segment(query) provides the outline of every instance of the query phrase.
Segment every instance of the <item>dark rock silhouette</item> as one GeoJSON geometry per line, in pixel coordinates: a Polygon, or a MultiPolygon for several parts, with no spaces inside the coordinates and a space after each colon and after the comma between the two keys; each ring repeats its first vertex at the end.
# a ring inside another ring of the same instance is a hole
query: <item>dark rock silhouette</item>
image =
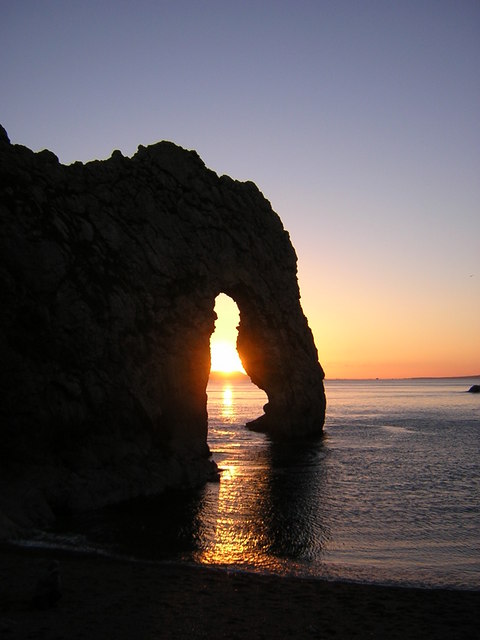
{"type": "Polygon", "coordinates": [[[476,384],[474,384],[469,388],[468,392],[473,393],[480,393],[480,385],[476,384]]]}
{"type": "Polygon", "coordinates": [[[11,145],[6,132],[0,126],[0,289],[1,293],[0,322],[1,389],[0,412],[0,531],[50,521],[54,512],[91,507],[136,496],[156,493],[168,486],[197,485],[216,472],[207,447],[206,389],[210,364],[209,340],[214,328],[214,300],[221,291],[233,297],[241,311],[237,347],[248,375],[269,396],[264,415],[250,426],[278,438],[304,437],[322,432],[325,408],[323,376],[310,329],[300,306],[295,252],[278,216],[254,184],[238,182],[207,169],[197,154],[165,142],[142,148],[130,159],[115,150],[109,160],[63,166],[51,151],[34,152],[20,145],[11,145]]]}

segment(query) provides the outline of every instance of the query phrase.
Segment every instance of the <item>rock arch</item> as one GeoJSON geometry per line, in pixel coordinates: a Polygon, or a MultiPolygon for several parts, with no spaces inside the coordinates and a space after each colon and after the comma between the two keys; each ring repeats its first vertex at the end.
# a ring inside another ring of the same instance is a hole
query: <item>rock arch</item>
{"type": "Polygon", "coordinates": [[[249,424],[251,429],[268,432],[273,438],[300,437],[317,433],[322,430],[325,414],[325,400],[323,392],[323,372],[319,366],[312,336],[300,306],[290,304],[292,292],[281,288],[269,292],[268,296],[262,297],[252,296],[250,288],[238,283],[227,291],[238,304],[240,314],[237,347],[245,369],[253,382],[267,394],[268,402],[264,408],[265,414],[249,424]]]}
{"type": "MultiPolygon", "coordinates": [[[[250,426],[280,438],[304,437],[322,432],[325,408],[323,376],[313,339],[299,301],[295,252],[278,216],[252,182],[241,183],[208,170],[197,154],[166,142],[140,148],[131,159],[116,151],[109,160],[63,166],[51,151],[35,153],[24,147],[10,144],[5,131],[0,128],[0,174],[1,216],[0,239],[0,343],[1,367],[0,436],[2,441],[0,473],[10,488],[16,483],[28,484],[34,476],[37,508],[16,516],[16,521],[38,521],[38,513],[50,514],[57,509],[88,507],[141,494],[155,493],[167,485],[198,484],[214,471],[207,444],[206,388],[210,365],[209,339],[214,327],[214,300],[221,291],[233,298],[240,309],[238,349],[249,377],[269,396],[265,414],[250,426]]],[[[0,495],[0,511],[12,512],[0,495]]]]}

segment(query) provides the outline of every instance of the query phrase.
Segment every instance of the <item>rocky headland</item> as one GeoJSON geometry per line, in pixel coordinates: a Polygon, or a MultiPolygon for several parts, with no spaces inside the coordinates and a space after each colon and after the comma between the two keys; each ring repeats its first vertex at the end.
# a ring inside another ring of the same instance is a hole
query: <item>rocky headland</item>
{"type": "Polygon", "coordinates": [[[108,160],[63,166],[50,150],[36,153],[20,145],[12,145],[4,129],[0,128],[0,390],[0,537],[10,535],[21,527],[46,526],[57,514],[159,492],[170,486],[196,486],[217,474],[207,444],[206,388],[210,367],[209,338],[214,329],[216,296],[223,291],[235,300],[241,312],[237,347],[248,375],[269,396],[264,415],[249,426],[279,438],[307,437],[322,432],[325,409],[323,377],[312,335],[300,305],[295,252],[279,218],[253,182],[242,183],[208,170],[197,154],[166,141],[142,148],[130,159],[115,150],[108,160]]]}

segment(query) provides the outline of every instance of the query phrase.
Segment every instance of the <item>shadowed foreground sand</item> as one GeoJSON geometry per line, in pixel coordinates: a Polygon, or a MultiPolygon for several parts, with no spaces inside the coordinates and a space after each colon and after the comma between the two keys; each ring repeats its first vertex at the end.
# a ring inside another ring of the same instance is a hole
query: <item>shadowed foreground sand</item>
{"type": "Polygon", "coordinates": [[[64,595],[53,609],[35,610],[30,603],[35,584],[53,554],[1,550],[0,555],[0,639],[74,640],[78,639],[101,640],[184,638],[232,639],[259,638],[292,639],[323,638],[434,639],[480,639],[480,592],[406,589],[334,583],[311,580],[229,572],[225,570],[169,565],[138,564],[101,558],[55,555],[60,563],[64,595]]]}

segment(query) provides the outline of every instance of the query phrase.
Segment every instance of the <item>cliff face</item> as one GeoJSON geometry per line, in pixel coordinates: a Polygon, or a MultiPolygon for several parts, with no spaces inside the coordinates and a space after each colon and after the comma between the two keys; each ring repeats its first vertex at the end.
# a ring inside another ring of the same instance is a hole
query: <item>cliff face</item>
{"type": "Polygon", "coordinates": [[[206,392],[210,363],[209,340],[214,328],[214,300],[221,291],[233,297],[240,310],[238,349],[248,375],[269,396],[264,415],[250,426],[278,437],[300,437],[321,432],[325,408],[322,372],[310,330],[299,303],[295,252],[278,216],[253,183],[241,183],[208,170],[197,155],[165,141],[139,150],[130,160],[116,150],[109,160],[63,166],[51,151],[35,153],[20,145],[11,145],[4,130],[0,129],[0,316],[1,395],[0,406],[0,512],[4,512],[4,531],[10,521],[23,525],[46,522],[56,510],[82,508],[161,490],[164,486],[201,483],[215,468],[208,458],[206,392]]]}

